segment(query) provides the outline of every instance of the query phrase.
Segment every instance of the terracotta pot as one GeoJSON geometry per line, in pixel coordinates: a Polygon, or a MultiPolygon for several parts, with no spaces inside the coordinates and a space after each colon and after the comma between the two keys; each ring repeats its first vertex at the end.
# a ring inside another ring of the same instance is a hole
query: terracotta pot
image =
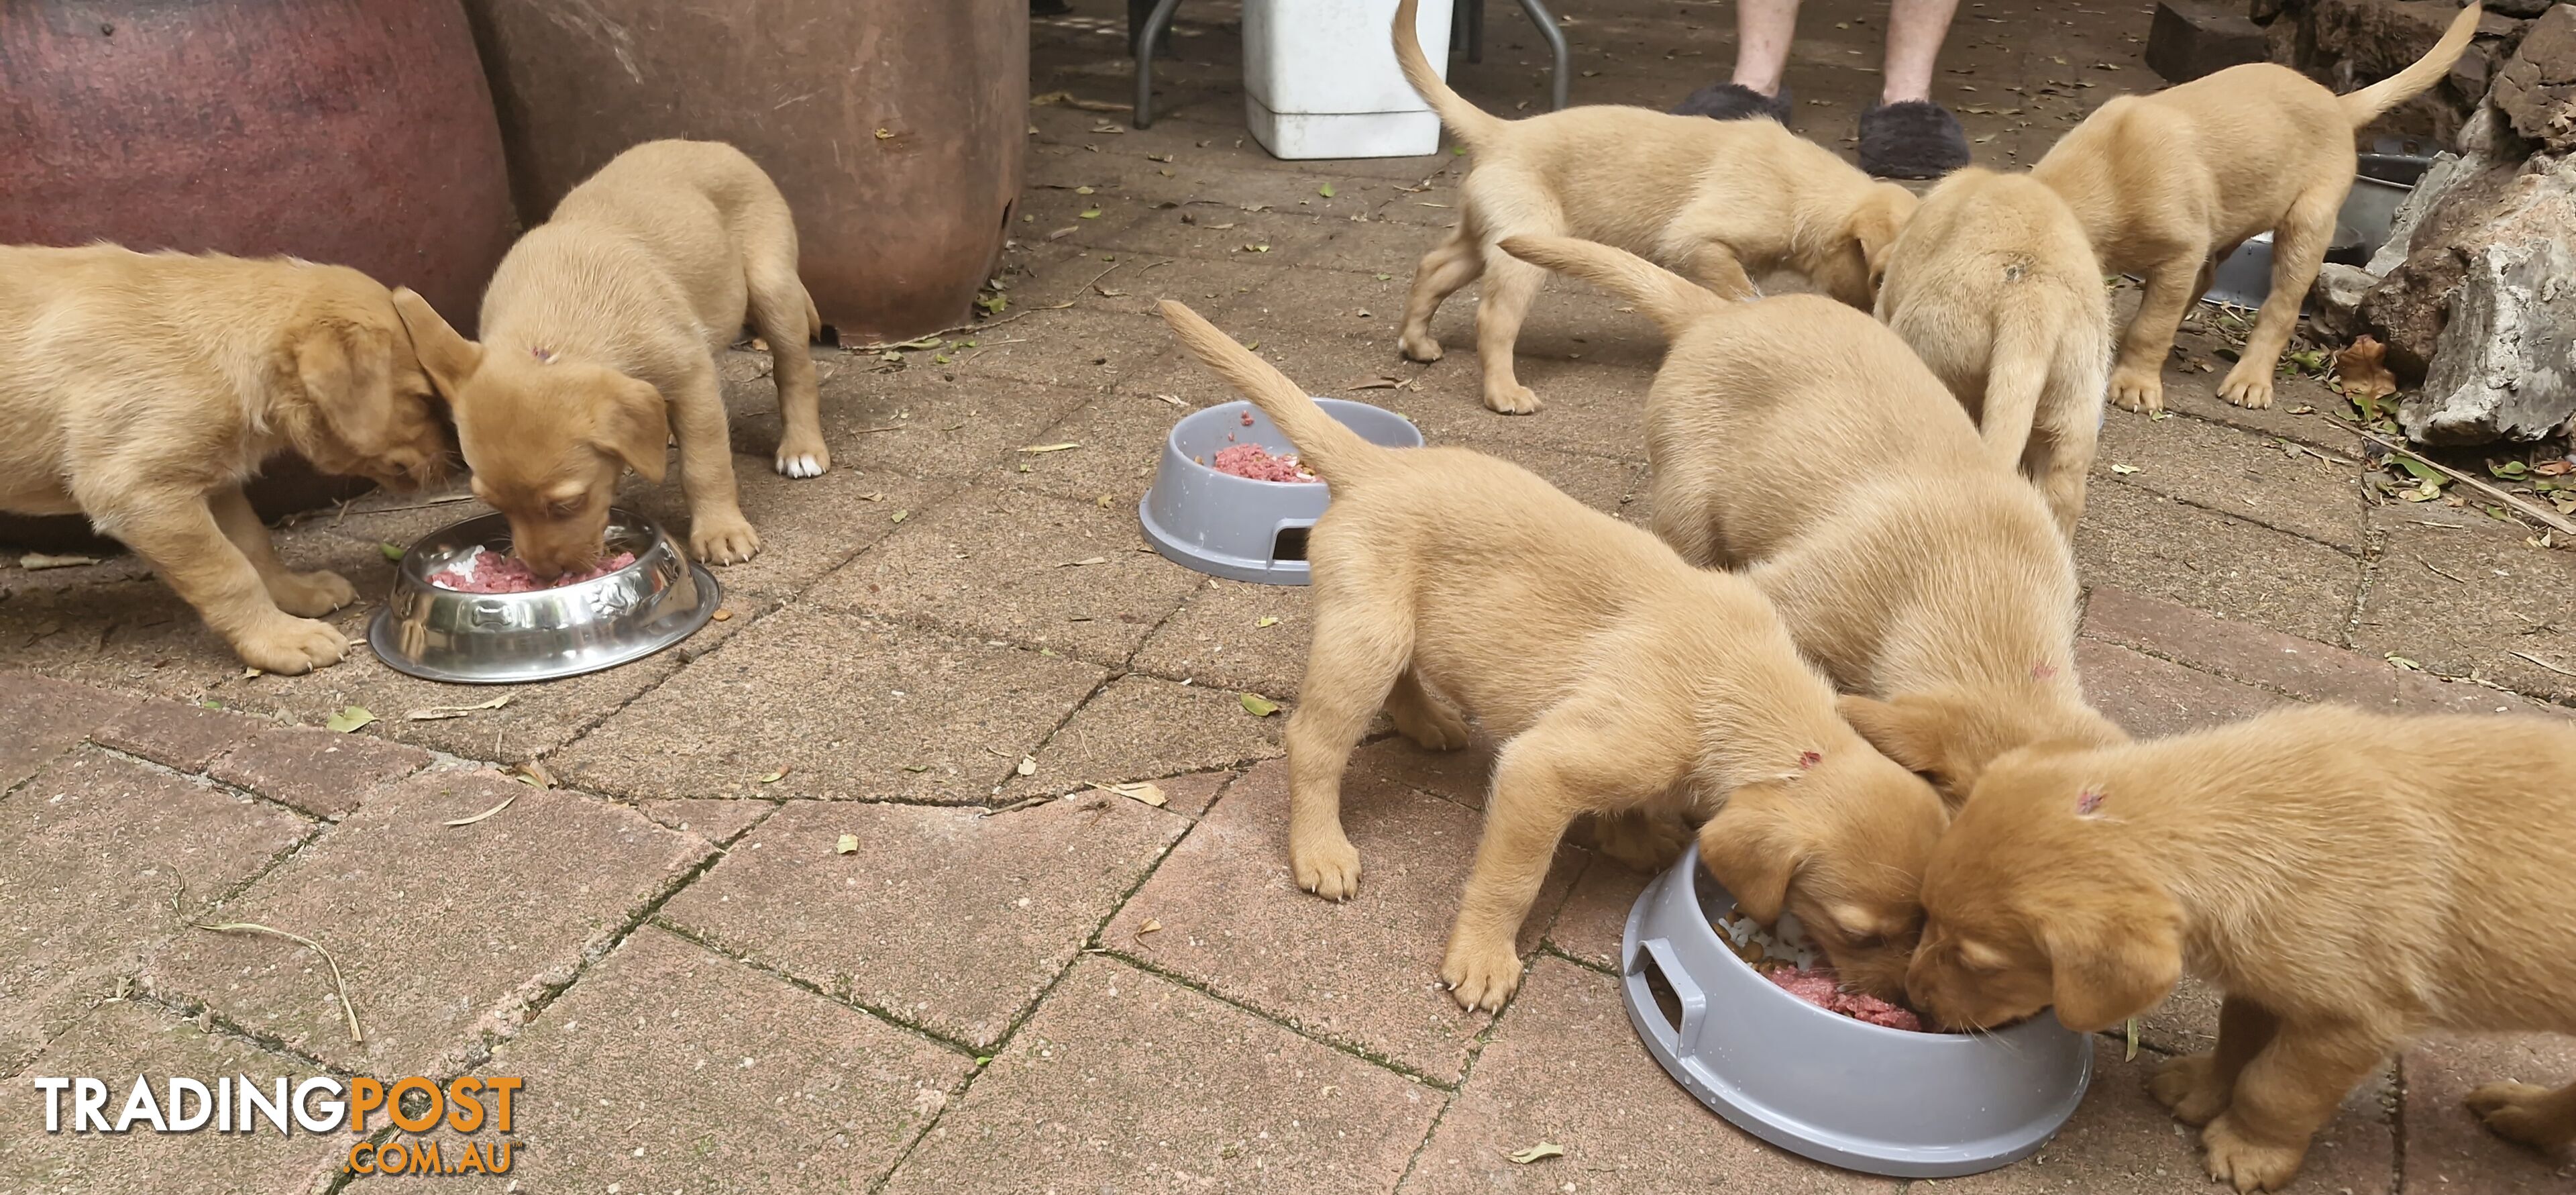
{"type": "MultiPolygon", "coordinates": [[[[8,96],[0,120],[0,243],[75,245],[103,239],[138,248],[291,256],[356,267],[390,285],[411,285],[462,327],[474,320],[482,287],[509,241],[514,226],[498,129],[465,16],[455,0],[6,0],[0,3],[0,74],[8,96]]],[[[364,489],[366,483],[324,478],[292,459],[275,462],[251,492],[268,516],[308,509],[364,489]]],[[[94,544],[82,519],[0,516],[0,543],[37,547],[94,544]]]]}
{"type": "Polygon", "coordinates": [[[497,102],[519,215],[534,226],[571,187],[635,142],[671,137],[727,141],[746,151],[772,175],[795,210],[802,251],[801,274],[823,318],[845,342],[907,338],[964,321],[1001,248],[1020,188],[1028,111],[1028,12],[1023,0],[743,0],[721,5],[674,5],[661,0],[466,0],[497,102]]]}

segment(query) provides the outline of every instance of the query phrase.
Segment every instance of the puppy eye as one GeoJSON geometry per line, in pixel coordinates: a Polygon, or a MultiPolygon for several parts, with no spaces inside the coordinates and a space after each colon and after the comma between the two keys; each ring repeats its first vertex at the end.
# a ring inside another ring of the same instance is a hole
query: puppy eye
{"type": "Polygon", "coordinates": [[[550,512],[557,517],[570,517],[579,513],[585,504],[585,499],[576,498],[555,501],[549,505],[550,512]]]}

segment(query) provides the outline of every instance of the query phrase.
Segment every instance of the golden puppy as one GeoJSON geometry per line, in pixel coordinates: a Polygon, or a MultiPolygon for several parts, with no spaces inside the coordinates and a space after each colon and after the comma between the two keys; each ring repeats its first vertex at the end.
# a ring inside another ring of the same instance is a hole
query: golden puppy
{"type": "Polygon", "coordinates": [[[103,244],[79,248],[0,247],[0,509],[34,514],[83,513],[99,531],[127,543],[254,668],[296,675],[343,659],[347,636],[316,618],[353,600],[351,583],[331,571],[291,572],[279,559],[241,487],[271,455],[293,450],[321,470],[406,488],[440,477],[449,451],[434,396],[385,288],[354,269],[285,260],[138,253],[103,244]]]}
{"type": "Polygon", "coordinates": [[[1418,266],[1403,318],[1399,347],[1413,361],[1437,361],[1443,353],[1428,324],[1447,296],[1483,277],[1476,332],[1485,405],[1502,413],[1533,413],[1540,400],[1516,379],[1512,358],[1518,331],[1545,275],[1500,250],[1499,241],[1515,235],[1567,235],[1616,245],[1659,261],[1728,296],[1751,296],[1754,279],[1781,267],[1796,271],[1841,301],[1868,310],[1873,272],[1917,201],[1897,184],[1875,182],[1829,151],[1768,120],[1721,121],[1623,106],[1590,105],[1509,122],[1481,111],[1448,88],[1423,55],[1414,31],[1417,0],[1402,0],[1393,24],[1395,49],[1407,79],[1473,153],[1472,169],[1460,186],[1461,222],[1418,266]]]}
{"type": "Polygon", "coordinates": [[[1339,822],[1339,781],[1349,753],[1381,706],[1409,739],[1438,750],[1466,744],[1465,713],[1501,742],[1477,857],[1441,972],[1461,1006],[1498,1009],[1521,977],[1514,938],[1569,822],[1580,814],[1700,819],[1702,859],[1757,920],[1795,910],[1850,982],[1891,993],[1905,957],[1885,944],[1913,932],[1919,867],[1947,818],[1930,787],[1872,749],[1836,716],[1829,684],[1803,663],[1765,600],[1736,577],[1690,568],[1647,533],[1583,506],[1517,466],[1454,447],[1396,451],[1370,444],[1323,412],[1296,385],[1179,303],[1162,306],[1181,342],[1274,420],[1333,489],[1331,506],[1308,535],[1315,619],[1301,699],[1286,728],[1292,804],[1290,858],[1298,884],[1332,900],[1355,892],[1360,863],[1339,822]]]}
{"type": "Polygon", "coordinates": [[[752,558],[760,541],[739,507],[715,357],[749,321],[771,348],[784,428],[775,467],[788,477],[814,477],[829,469],[808,342],[820,330],[819,317],[796,272],[798,246],[791,213],[772,181],[740,150],[713,142],[655,141],[628,149],[564,197],[547,223],[530,231],[507,253],[487,290],[481,312],[482,344],[465,341],[418,296],[398,291],[397,302],[432,377],[452,403],[475,494],[509,516],[515,553],[542,577],[586,569],[601,555],[613,492],[624,467],[659,483],[675,429],[691,519],[689,549],[699,560],[730,564],[752,558]]]}
{"type": "MultiPolygon", "coordinates": [[[[2246,1192],[2282,1187],[2348,1091],[2409,1039],[2429,1029],[2576,1033],[2576,725],[2533,717],[2389,717],[2336,706],[2284,709],[2222,728],[2104,750],[2034,748],[1995,762],[1939,847],[1923,889],[1928,923],[1906,985],[1918,1008],[1948,1027],[1993,1027],[2052,1006],[2070,1029],[2096,1032],[2148,1011],[2189,971],[2226,993],[2216,1051],[2168,1061],[2150,1083],[2156,1096],[2202,1132],[2210,1174],[2246,1192]]],[[[2548,1149],[2576,1140],[2576,1085],[2554,1091],[2502,1082],[2472,1092],[2468,1105],[2501,1136],[2548,1149]]]]}
{"type": "Polygon", "coordinates": [[[1971,167],[1954,172],[1931,190],[1888,252],[1875,313],[1906,342],[1978,422],[1988,451],[2038,485],[2065,536],[2071,538],[2084,506],[2087,475],[2093,462],[2110,362],[2108,310],[2100,273],[2082,227],[2053,191],[2025,175],[2003,175],[1971,167]]]}
{"type": "Polygon", "coordinates": [[[2084,701],[2072,658],[2078,588],[2068,548],[2040,495],[1986,449],[1960,406],[1890,330],[1851,308],[1808,294],[1732,303],[1619,249],[1562,238],[1513,237],[1503,247],[1525,260],[1591,281],[1629,300],[1660,325],[1672,343],[1648,397],[1653,530],[1694,565],[1738,568],[1772,600],[1799,647],[1845,690],[1844,717],[1885,754],[1930,778],[1952,802],[1964,798],[1987,760],[2028,743],[2063,740],[2101,746],[2126,737],[2084,701]]]}
{"type": "Polygon", "coordinates": [[[2110,398],[2129,410],[2161,411],[2161,370],[2184,312],[2207,290],[2213,266],[2258,232],[2273,233],[2271,287],[2240,359],[2222,381],[2221,397],[2249,409],[2270,406],[2274,371],[2335,231],[2338,213],[2356,173],[2354,131],[2445,77],[2473,38],[2482,10],[2474,3],[2462,11],[2430,53],[2393,77],[2340,98],[2291,68],[2270,64],[2239,65],[2151,95],[2114,97],[2058,141],[2032,170],[2032,176],[2058,192],[2075,211],[2105,271],[2141,273],[2147,289],[2124,337],[2111,379],[2110,398]]]}

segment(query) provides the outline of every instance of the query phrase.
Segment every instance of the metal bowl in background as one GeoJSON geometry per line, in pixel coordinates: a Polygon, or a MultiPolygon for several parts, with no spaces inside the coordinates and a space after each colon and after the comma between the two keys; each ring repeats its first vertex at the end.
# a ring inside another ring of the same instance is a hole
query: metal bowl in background
{"type": "Polygon", "coordinates": [[[1623,992],[1630,1017],[1650,1054],[1691,1094],[1735,1125],[1783,1149],[1820,1162],[1867,1173],[1910,1178],[1957,1177],[1998,1168],[2037,1152],[2078,1108],[2090,1079],[2095,1044],[2047,1015],[1978,1035],[1912,1032],[1857,1021],[1807,1004],[1758,973],[1724,945],[1711,921],[1732,911],[1735,901],[1702,870],[1695,845],[1641,894],[1627,918],[1621,951],[1623,992]]]}
{"type": "Polygon", "coordinates": [[[653,521],[626,509],[611,509],[606,552],[634,551],[633,564],[593,580],[523,593],[477,594],[439,588],[427,578],[478,548],[507,553],[512,546],[506,516],[495,513],[460,522],[423,537],[406,552],[398,566],[393,594],[371,623],[369,641],[377,656],[398,671],[432,681],[471,684],[525,683],[579,676],[639,659],[684,640],[708,622],[720,602],[720,587],[704,567],[691,563],[674,540],[653,521]]]}

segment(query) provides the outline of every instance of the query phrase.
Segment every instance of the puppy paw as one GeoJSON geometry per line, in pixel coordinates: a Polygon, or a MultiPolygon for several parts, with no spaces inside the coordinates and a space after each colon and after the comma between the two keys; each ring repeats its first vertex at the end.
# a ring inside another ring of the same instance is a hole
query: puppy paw
{"type": "Polygon", "coordinates": [[[325,569],[310,572],[280,574],[263,578],[265,588],[278,608],[291,615],[313,617],[329,613],[353,601],[357,595],[353,585],[339,574],[325,569]]]}
{"type": "Polygon", "coordinates": [[[2223,1114],[2203,1128],[2202,1139],[2207,1152],[2207,1171],[2213,1180],[2230,1183],[2241,1195],[2281,1189],[2295,1177],[2304,1159],[2306,1141],[2286,1147],[2258,1143],[2240,1135],[2230,1118],[2223,1114]]]}
{"type": "Polygon", "coordinates": [[[2548,1152],[2576,1139],[2576,1121],[2548,1107],[2552,1090],[2519,1082],[2499,1082],[2476,1088],[2463,1103],[2494,1133],[2509,1140],[2548,1152]]]}
{"type": "Polygon", "coordinates": [[[2161,413],[2164,409],[2160,376],[2151,372],[2121,368],[2115,370],[2111,376],[2109,394],[2110,400],[2124,410],[2152,414],[2161,413]]]}
{"type": "Polygon", "coordinates": [[[691,552],[696,559],[704,563],[727,565],[750,561],[760,549],[759,537],[745,518],[735,515],[695,518],[690,537],[691,552]]]}
{"type": "Polygon", "coordinates": [[[1438,341],[1426,332],[1407,331],[1399,337],[1400,352],[1407,359],[1421,363],[1431,363],[1440,360],[1444,354],[1444,348],[1438,341]]]}
{"type": "Polygon", "coordinates": [[[1516,988],[1521,976],[1520,960],[1508,942],[1485,944],[1468,943],[1453,938],[1447,952],[1441,975],[1444,984],[1462,1008],[1468,1010],[1498,1011],[1516,988]]]}
{"type": "Polygon", "coordinates": [[[1533,414],[1542,408],[1542,402],[1528,386],[1516,385],[1501,389],[1487,387],[1482,398],[1489,409],[1506,414],[1533,414]]]}
{"type": "Polygon", "coordinates": [[[1343,837],[1336,832],[1328,842],[1307,844],[1292,840],[1290,850],[1292,868],[1299,888],[1334,902],[1347,901],[1356,895],[1360,866],[1358,851],[1343,837]]]}
{"type": "Polygon", "coordinates": [[[818,436],[799,436],[791,434],[782,441],[775,458],[774,467],[779,474],[792,478],[810,478],[820,476],[831,468],[831,453],[818,436]]]}
{"type": "Polygon", "coordinates": [[[2217,1082],[2213,1054],[2201,1053],[2172,1059],[2159,1066],[2147,1083],[2150,1094],[2182,1121],[2195,1126],[2205,1125],[2226,1109],[2230,1093],[2217,1082]]]}
{"type": "Polygon", "coordinates": [[[296,675],[339,662],[347,652],[347,637],[331,625],[307,618],[289,617],[281,614],[250,629],[233,640],[235,649],[244,662],[269,674],[296,675]]]}
{"type": "Polygon", "coordinates": [[[2259,369],[2249,368],[2253,364],[2250,359],[2241,362],[2229,372],[2220,389],[2220,395],[2226,402],[2247,409],[2267,409],[2273,404],[2274,387],[2268,363],[2259,369]]]}
{"type": "Polygon", "coordinates": [[[1428,750],[1451,751],[1468,746],[1470,739],[1469,728],[1459,714],[1438,702],[1427,699],[1389,707],[1388,712],[1397,730],[1412,742],[1428,750]]]}

